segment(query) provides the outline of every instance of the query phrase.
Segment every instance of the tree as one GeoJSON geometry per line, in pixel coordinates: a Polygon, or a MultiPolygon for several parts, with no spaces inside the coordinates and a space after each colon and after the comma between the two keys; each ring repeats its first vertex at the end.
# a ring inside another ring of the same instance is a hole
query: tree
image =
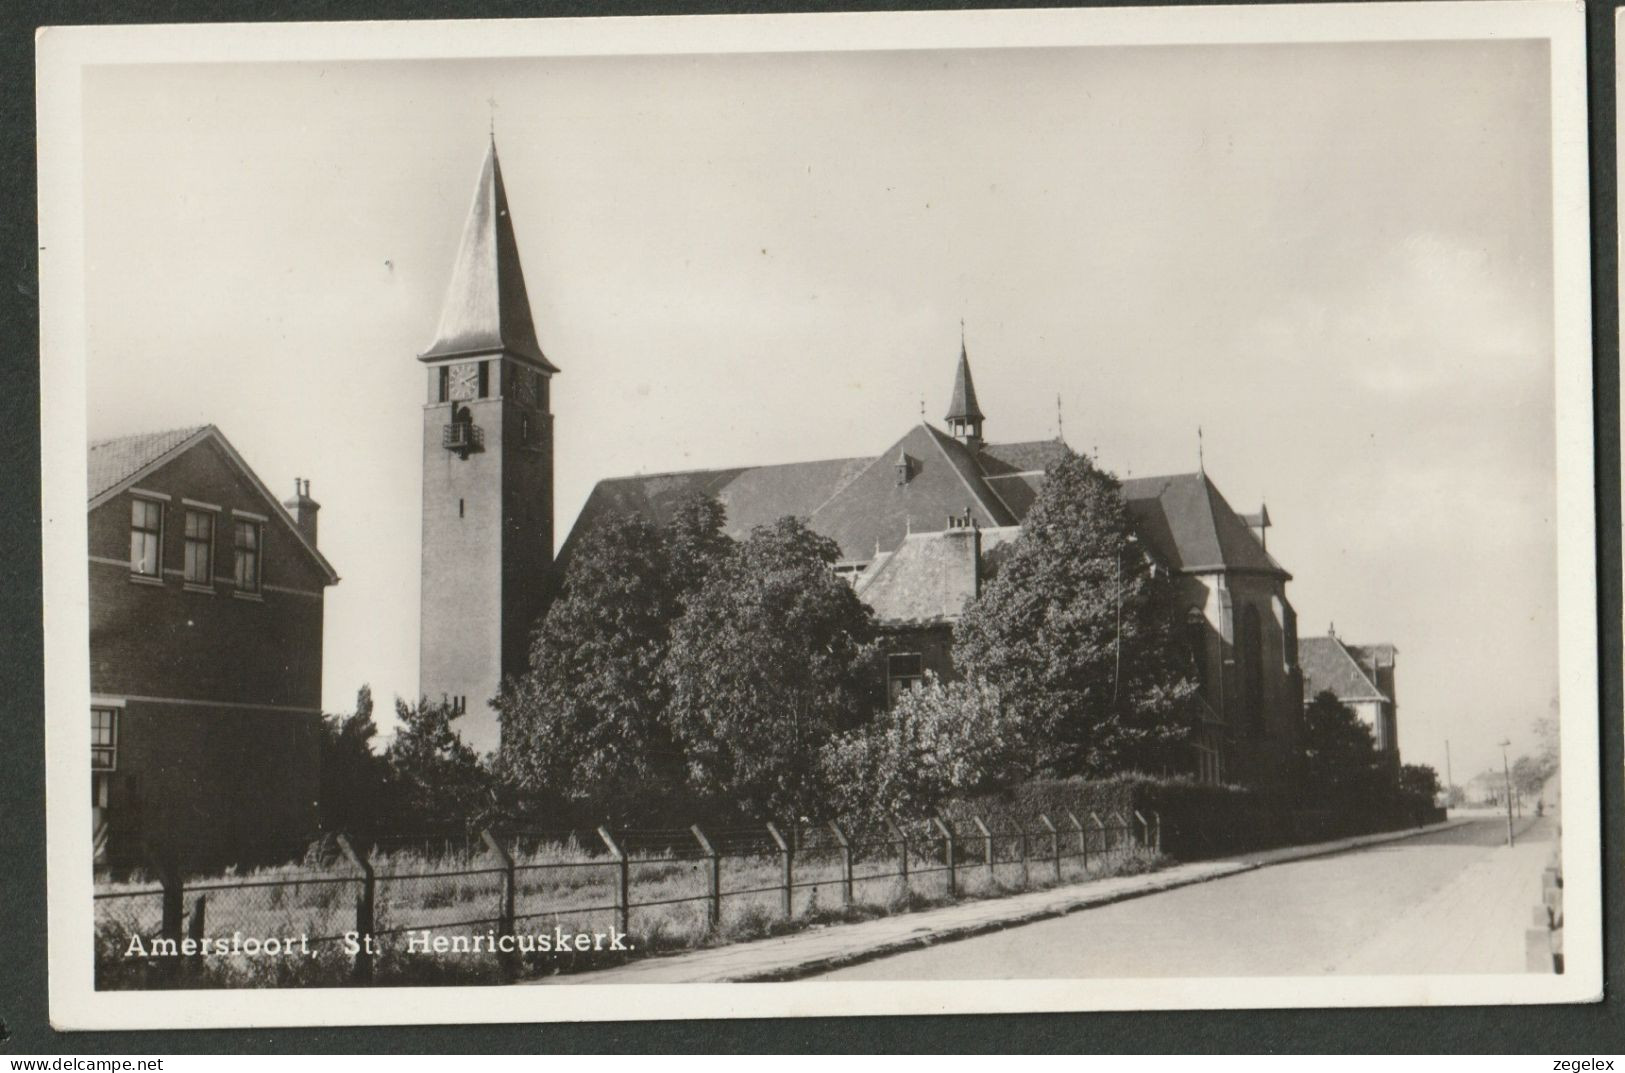
{"type": "Polygon", "coordinates": [[[888,816],[915,818],[926,815],[951,799],[969,797],[1019,781],[1027,773],[1026,752],[1019,729],[1002,704],[997,690],[984,681],[943,683],[928,675],[925,686],[902,693],[892,707],[863,726],[832,739],[825,749],[823,763],[836,814],[877,823],[888,816]]]}
{"type": "Polygon", "coordinates": [[[734,545],[725,532],[725,508],[713,497],[690,493],[678,500],[662,530],[669,560],[672,580],[680,597],[696,591],[702,586],[714,567],[731,553],[734,545]]]}
{"type": "Polygon", "coordinates": [[[1329,691],[1320,691],[1305,709],[1302,738],[1304,784],[1303,793],[1306,801],[1340,807],[1353,807],[1369,799],[1378,792],[1385,778],[1372,731],[1351,708],[1343,704],[1329,691]]]}
{"type": "Polygon", "coordinates": [[[663,670],[673,625],[682,612],[685,600],[733,548],[722,530],[725,517],[721,503],[695,494],[677,502],[666,525],[657,528],[635,515],[610,515],[591,529],[572,558],[562,590],[535,633],[526,674],[506,684],[497,704],[503,720],[502,770],[524,791],[545,791],[590,808],[617,822],[637,821],[681,791],[687,769],[671,731],[668,711],[669,689],[663,670]]]}
{"type": "Polygon", "coordinates": [[[324,715],[319,783],[319,811],[322,830],[331,833],[348,833],[365,839],[375,836],[383,819],[389,770],[387,762],[372,749],[378,729],[373,719],[374,703],[370,686],[364,685],[358,690],[355,709],[348,715],[324,715]]]}
{"type": "Polygon", "coordinates": [[[1511,781],[1515,790],[1525,797],[1539,797],[1546,783],[1555,772],[1555,767],[1549,766],[1547,760],[1540,756],[1531,757],[1526,755],[1518,758],[1513,764],[1510,770],[1511,781]]]}
{"type": "Polygon", "coordinates": [[[1440,779],[1435,769],[1428,765],[1402,764],[1399,773],[1399,787],[1402,792],[1425,800],[1432,803],[1441,791],[1440,779]]]}
{"type": "Polygon", "coordinates": [[[562,588],[533,638],[528,673],[507,683],[496,705],[502,717],[502,759],[505,770],[524,787],[553,789],[575,799],[609,792],[642,779],[682,772],[665,720],[667,693],[660,671],[679,604],[668,552],[658,529],[634,515],[613,515],[602,520],[587,534],[573,556],[562,588]]]}
{"type": "Polygon", "coordinates": [[[817,759],[831,735],[858,725],[873,712],[878,692],[872,613],[831,569],[839,547],[789,516],[771,525],[760,526],[712,567],[704,586],[691,593],[673,630],[666,666],[673,730],[687,757],[693,784],[703,793],[731,799],[742,811],[785,818],[824,815],[828,810],[817,759]]]}
{"type": "Polygon", "coordinates": [[[493,778],[474,750],[463,742],[451,725],[460,714],[447,702],[430,702],[426,698],[412,706],[397,698],[396,711],[400,726],[384,757],[389,769],[391,819],[398,830],[411,831],[431,827],[473,827],[482,821],[495,803],[493,778]]]}
{"type": "Polygon", "coordinates": [[[1048,470],[1043,489],[996,576],[969,607],[955,628],[954,661],[968,678],[982,677],[998,688],[1033,747],[1038,768],[1047,775],[1101,775],[1132,768],[1156,770],[1171,766],[1176,749],[1190,734],[1183,704],[1195,690],[1187,654],[1176,633],[1179,602],[1171,573],[1155,568],[1137,538],[1117,480],[1083,456],[1071,454],[1048,470]]]}

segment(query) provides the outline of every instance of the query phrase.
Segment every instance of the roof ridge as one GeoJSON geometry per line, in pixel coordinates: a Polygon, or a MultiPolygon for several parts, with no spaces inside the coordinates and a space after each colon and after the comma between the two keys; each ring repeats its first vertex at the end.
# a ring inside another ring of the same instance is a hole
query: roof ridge
{"type": "Polygon", "coordinates": [[[787,462],[729,466],[697,467],[692,469],[634,473],[600,478],[594,482],[595,486],[617,482],[643,480],[662,477],[689,476],[720,473],[733,471],[741,473],[793,466],[828,465],[861,461],[872,464],[873,458],[865,455],[804,460],[797,462],[787,462]]]}
{"type": "MultiPolygon", "coordinates": [[[[928,422],[921,421],[920,426],[925,428],[951,468],[974,497],[978,499],[983,509],[1001,525],[1009,524],[999,518],[976,489],[958,466],[954,464],[944,440],[954,443],[956,447],[960,446],[956,440],[930,426],[928,422]]],[[[999,501],[1008,516],[1014,519],[1014,514],[1000,496],[999,501]]],[[[995,491],[989,487],[988,492],[995,491]]]]}
{"type": "Polygon", "coordinates": [[[131,433],[120,436],[115,436],[89,441],[86,449],[94,449],[104,447],[118,442],[185,433],[188,437],[210,426],[206,424],[177,426],[145,432],[131,433]]]}

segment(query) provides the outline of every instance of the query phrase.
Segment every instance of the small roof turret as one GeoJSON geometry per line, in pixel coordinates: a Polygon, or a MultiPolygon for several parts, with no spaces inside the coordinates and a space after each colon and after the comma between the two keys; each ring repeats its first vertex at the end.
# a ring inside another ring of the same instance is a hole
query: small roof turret
{"type": "Polygon", "coordinates": [[[961,421],[981,423],[986,416],[980,411],[968,359],[965,343],[962,335],[961,353],[959,357],[951,399],[946,419],[950,422],[961,421]]]}

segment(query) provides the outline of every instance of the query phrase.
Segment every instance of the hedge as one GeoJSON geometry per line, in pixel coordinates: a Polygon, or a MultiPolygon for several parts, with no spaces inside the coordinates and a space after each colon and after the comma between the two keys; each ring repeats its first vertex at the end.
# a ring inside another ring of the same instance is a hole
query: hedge
{"type": "Polygon", "coordinates": [[[1346,810],[1296,810],[1284,795],[1234,786],[1201,783],[1189,777],[1168,777],[1131,773],[1100,779],[1036,779],[948,806],[943,814],[953,821],[969,823],[976,814],[996,830],[1012,830],[1042,813],[1061,823],[1069,809],[1087,824],[1091,810],[1107,825],[1115,814],[1128,821],[1136,809],[1148,819],[1160,818],[1163,852],[1180,860],[1195,860],[1415,826],[1440,819],[1427,804],[1396,794],[1346,810]]]}

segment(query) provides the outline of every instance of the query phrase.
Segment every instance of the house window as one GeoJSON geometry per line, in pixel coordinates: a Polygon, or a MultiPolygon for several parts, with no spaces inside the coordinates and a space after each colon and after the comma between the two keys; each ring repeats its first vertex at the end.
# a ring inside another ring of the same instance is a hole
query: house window
{"type": "Polygon", "coordinates": [[[520,442],[521,446],[530,446],[532,443],[532,431],[529,415],[521,415],[520,420],[520,442]]]}
{"type": "Polygon", "coordinates": [[[132,573],[142,576],[156,578],[160,576],[161,564],[161,552],[162,504],[144,499],[132,499],[132,510],[130,548],[130,562],[132,573]]]}
{"type": "Polygon", "coordinates": [[[93,707],[91,726],[91,766],[93,772],[108,772],[116,770],[118,739],[118,712],[116,708],[93,707]]]}
{"type": "Polygon", "coordinates": [[[923,658],[917,653],[890,654],[887,659],[888,699],[893,705],[906,692],[922,688],[924,684],[923,658]]]}
{"type": "Polygon", "coordinates": [[[235,536],[234,540],[235,562],[234,580],[238,589],[247,592],[259,592],[261,577],[261,531],[258,522],[238,520],[234,524],[235,536]]]}
{"type": "Polygon", "coordinates": [[[214,527],[214,516],[205,511],[187,510],[185,520],[184,566],[184,580],[189,583],[201,585],[212,584],[212,558],[214,527]]]}
{"type": "Polygon", "coordinates": [[[438,366],[436,380],[436,402],[445,403],[449,397],[449,366],[438,366]]]}

